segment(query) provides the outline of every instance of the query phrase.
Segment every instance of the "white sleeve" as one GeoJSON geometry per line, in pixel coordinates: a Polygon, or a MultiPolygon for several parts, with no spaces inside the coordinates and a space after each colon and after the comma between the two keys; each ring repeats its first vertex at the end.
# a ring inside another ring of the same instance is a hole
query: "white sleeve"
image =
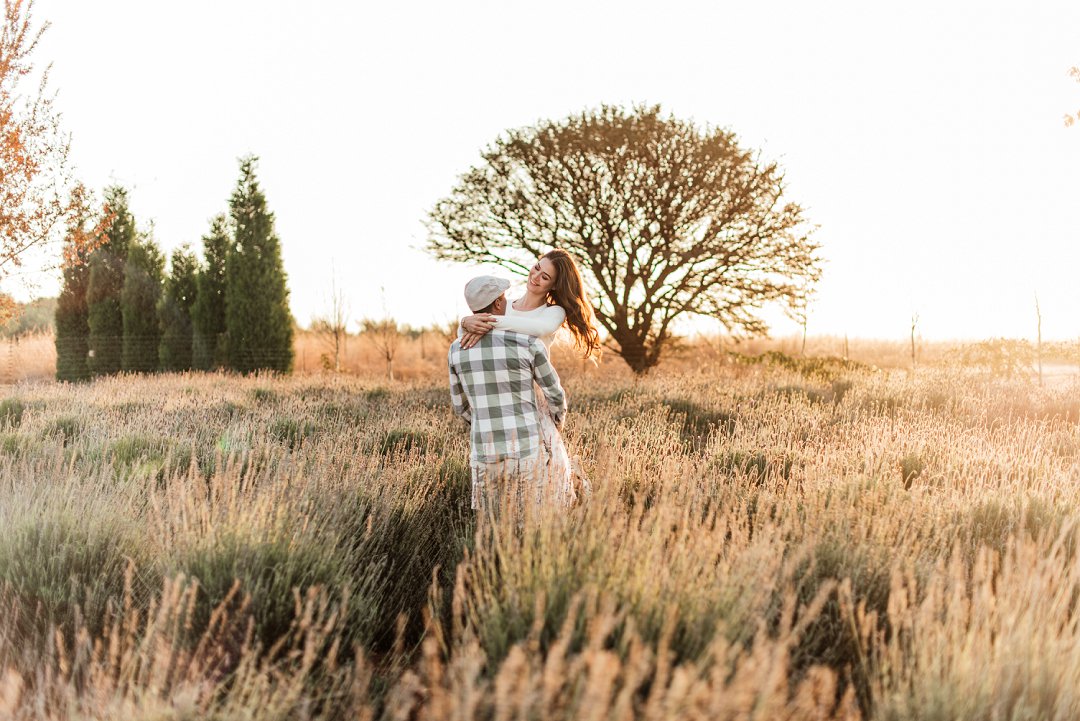
{"type": "Polygon", "coordinates": [[[524,315],[517,314],[497,317],[495,327],[499,329],[517,332],[532,336],[543,337],[555,333],[565,320],[566,315],[564,309],[557,305],[550,305],[524,315]]]}

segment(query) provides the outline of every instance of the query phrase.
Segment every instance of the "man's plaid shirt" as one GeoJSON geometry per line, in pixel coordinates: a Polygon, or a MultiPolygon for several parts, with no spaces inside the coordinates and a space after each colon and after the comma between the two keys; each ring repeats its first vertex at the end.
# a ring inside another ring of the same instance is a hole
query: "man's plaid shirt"
{"type": "Polygon", "coordinates": [[[459,338],[451,345],[448,356],[451,397],[454,412],[471,425],[472,462],[488,463],[510,458],[527,459],[537,454],[541,445],[540,421],[534,380],[546,398],[553,419],[558,426],[566,413],[566,399],[557,374],[550,362],[546,348],[537,338],[510,331],[491,330],[470,349],[462,351],[459,338]]]}

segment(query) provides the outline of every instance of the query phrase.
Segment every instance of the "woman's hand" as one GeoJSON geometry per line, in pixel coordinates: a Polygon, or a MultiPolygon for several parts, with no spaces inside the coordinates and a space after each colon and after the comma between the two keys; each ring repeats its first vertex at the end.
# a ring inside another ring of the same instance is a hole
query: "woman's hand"
{"type": "Polygon", "coordinates": [[[474,333],[478,335],[483,335],[495,327],[495,320],[499,317],[488,313],[478,313],[475,315],[468,315],[461,319],[461,327],[464,328],[466,333],[474,333]]]}
{"type": "Polygon", "coordinates": [[[467,349],[473,346],[488,332],[495,327],[497,316],[486,313],[481,313],[464,317],[461,321],[461,326],[464,332],[461,342],[462,349],[467,349]]]}
{"type": "Polygon", "coordinates": [[[474,346],[483,336],[483,334],[479,334],[467,332],[461,337],[461,349],[466,350],[474,346]]]}

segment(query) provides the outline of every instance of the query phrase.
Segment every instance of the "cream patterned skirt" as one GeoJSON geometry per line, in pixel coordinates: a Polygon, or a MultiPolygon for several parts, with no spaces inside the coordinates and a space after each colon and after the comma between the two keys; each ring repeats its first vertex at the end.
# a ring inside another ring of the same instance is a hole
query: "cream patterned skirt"
{"type": "Polygon", "coordinates": [[[535,510],[545,508],[566,510],[573,505],[580,495],[588,495],[592,489],[577,463],[569,454],[559,430],[552,421],[545,397],[537,390],[537,407],[540,418],[541,447],[537,455],[528,459],[507,459],[493,463],[474,465],[472,469],[472,508],[478,510],[491,504],[499,505],[510,503],[521,511],[528,505],[535,510]]]}
{"type": "Polygon", "coordinates": [[[578,459],[570,455],[559,430],[551,419],[547,400],[537,387],[536,391],[538,411],[541,417],[540,426],[543,448],[546,456],[544,469],[546,497],[551,499],[556,507],[566,509],[591,495],[591,485],[582,470],[578,459]]]}

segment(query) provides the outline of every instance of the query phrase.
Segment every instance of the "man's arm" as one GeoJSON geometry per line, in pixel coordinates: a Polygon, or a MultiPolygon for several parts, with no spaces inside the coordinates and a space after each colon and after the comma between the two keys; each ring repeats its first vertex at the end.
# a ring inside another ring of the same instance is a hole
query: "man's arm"
{"type": "MultiPolygon", "coordinates": [[[[472,410],[462,384],[456,368],[454,364],[454,348],[452,344],[448,359],[450,392],[453,412],[467,423],[471,425],[472,415],[472,410]]],[[[455,341],[455,346],[458,342],[459,341],[455,341]]]]}
{"type": "Polygon", "coordinates": [[[543,343],[534,338],[529,345],[533,355],[533,378],[547,399],[552,419],[557,427],[561,426],[567,409],[566,397],[558,375],[550,361],[546,348],[543,343]]]}

